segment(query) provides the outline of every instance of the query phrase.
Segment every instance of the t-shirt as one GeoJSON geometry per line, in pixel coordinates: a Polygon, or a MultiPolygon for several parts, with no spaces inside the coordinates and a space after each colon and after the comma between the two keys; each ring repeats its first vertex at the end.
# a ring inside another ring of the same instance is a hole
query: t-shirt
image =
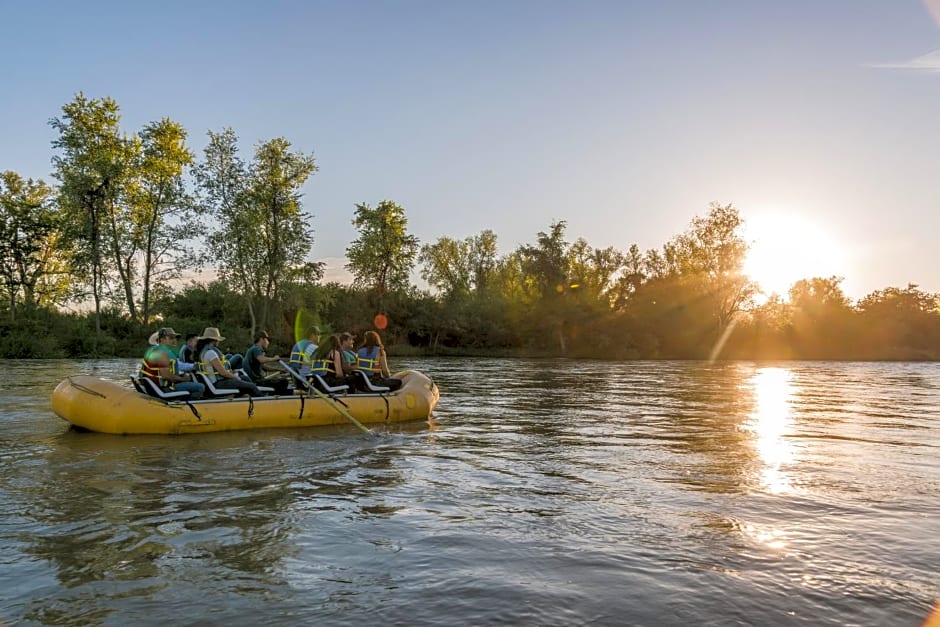
{"type": "Polygon", "coordinates": [[[211,362],[213,358],[217,358],[224,366],[224,357],[221,351],[216,347],[210,344],[204,348],[201,354],[200,361],[203,362],[203,366],[210,381],[215,382],[218,380],[211,362]]]}
{"type": "Polygon", "coordinates": [[[265,351],[257,344],[253,344],[246,352],[244,357],[246,370],[250,378],[254,380],[259,380],[264,378],[264,374],[261,362],[257,358],[265,355],[265,351]]]}

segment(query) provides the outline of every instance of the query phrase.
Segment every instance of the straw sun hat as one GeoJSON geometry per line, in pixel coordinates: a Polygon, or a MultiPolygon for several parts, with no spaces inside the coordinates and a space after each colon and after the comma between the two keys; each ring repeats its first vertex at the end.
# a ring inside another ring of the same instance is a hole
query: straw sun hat
{"type": "Polygon", "coordinates": [[[225,337],[221,336],[218,327],[206,327],[199,339],[207,339],[220,341],[224,341],[225,337]]]}

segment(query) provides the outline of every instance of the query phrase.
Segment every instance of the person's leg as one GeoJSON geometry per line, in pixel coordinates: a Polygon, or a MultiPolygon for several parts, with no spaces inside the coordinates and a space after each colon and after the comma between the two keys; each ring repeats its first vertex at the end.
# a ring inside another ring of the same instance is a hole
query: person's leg
{"type": "Polygon", "coordinates": [[[198,400],[204,395],[205,387],[202,383],[192,382],[178,382],[174,384],[173,388],[178,391],[184,391],[189,392],[190,395],[188,400],[198,400]]]}
{"type": "Polygon", "coordinates": [[[238,379],[221,378],[220,380],[215,383],[215,387],[221,389],[236,389],[242,394],[247,394],[255,397],[262,396],[262,394],[255,384],[251,382],[238,379]]]}
{"type": "Polygon", "coordinates": [[[234,371],[240,368],[244,367],[244,360],[243,355],[239,354],[233,354],[227,357],[229,364],[230,369],[234,371]]]}

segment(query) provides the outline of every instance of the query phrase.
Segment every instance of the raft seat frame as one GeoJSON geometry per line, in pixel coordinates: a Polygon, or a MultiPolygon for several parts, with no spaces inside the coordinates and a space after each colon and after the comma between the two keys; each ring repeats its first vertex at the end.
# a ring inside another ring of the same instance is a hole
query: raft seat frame
{"type": "Polygon", "coordinates": [[[382,394],[390,391],[390,388],[386,386],[378,386],[373,384],[367,373],[361,370],[355,370],[354,373],[362,381],[365,388],[368,392],[382,394]]]}
{"type": "MultiPolygon", "coordinates": [[[[246,381],[253,382],[253,381],[248,374],[243,368],[238,368],[235,372],[240,378],[246,381]]],[[[263,393],[269,394],[274,392],[275,388],[256,384],[259,391],[263,393]]]]}
{"type": "Polygon", "coordinates": [[[145,377],[136,377],[132,375],[130,377],[132,383],[137,391],[148,396],[155,397],[165,401],[181,399],[190,397],[190,393],[186,391],[165,391],[152,380],[145,377]]]}
{"type": "Polygon", "coordinates": [[[348,393],[349,389],[349,386],[345,384],[333,386],[329,385],[320,374],[312,374],[311,377],[312,385],[321,391],[330,394],[348,393]]]}
{"type": "Polygon", "coordinates": [[[197,372],[195,374],[199,382],[203,383],[206,388],[206,390],[211,396],[216,398],[221,397],[233,397],[239,393],[239,390],[233,389],[224,389],[216,388],[214,384],[205,373],[197,372]]]}
{"type": "Polygon", "coordinates": [[[297,371],[282,360],[277,362],[290,374],[295,383],[304,393],[308,393],[312,392],[314,387],[322,392],[330,395],[347,393],[349,389],[348,385],[329,386],[326,382],[319,374],[312,373],[309,380],[304,377],[297,371]]]}

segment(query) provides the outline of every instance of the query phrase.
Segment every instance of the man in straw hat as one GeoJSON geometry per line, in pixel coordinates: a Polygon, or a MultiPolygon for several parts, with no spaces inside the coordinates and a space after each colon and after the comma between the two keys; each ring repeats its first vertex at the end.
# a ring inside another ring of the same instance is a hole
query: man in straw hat
{"type": "Polygon", "coordinates": [[[247,395],[255,397],[263,395],[255,383],[242,379],[230,369],[225,366],[223,353],[218,347],[219,342],[226,340],[216,327],[206,327],[200,338],[201,349],[198,359],[202,364],[205,372],[216,388],[223,389],[236,389],[243,395],[247,395]]]}

